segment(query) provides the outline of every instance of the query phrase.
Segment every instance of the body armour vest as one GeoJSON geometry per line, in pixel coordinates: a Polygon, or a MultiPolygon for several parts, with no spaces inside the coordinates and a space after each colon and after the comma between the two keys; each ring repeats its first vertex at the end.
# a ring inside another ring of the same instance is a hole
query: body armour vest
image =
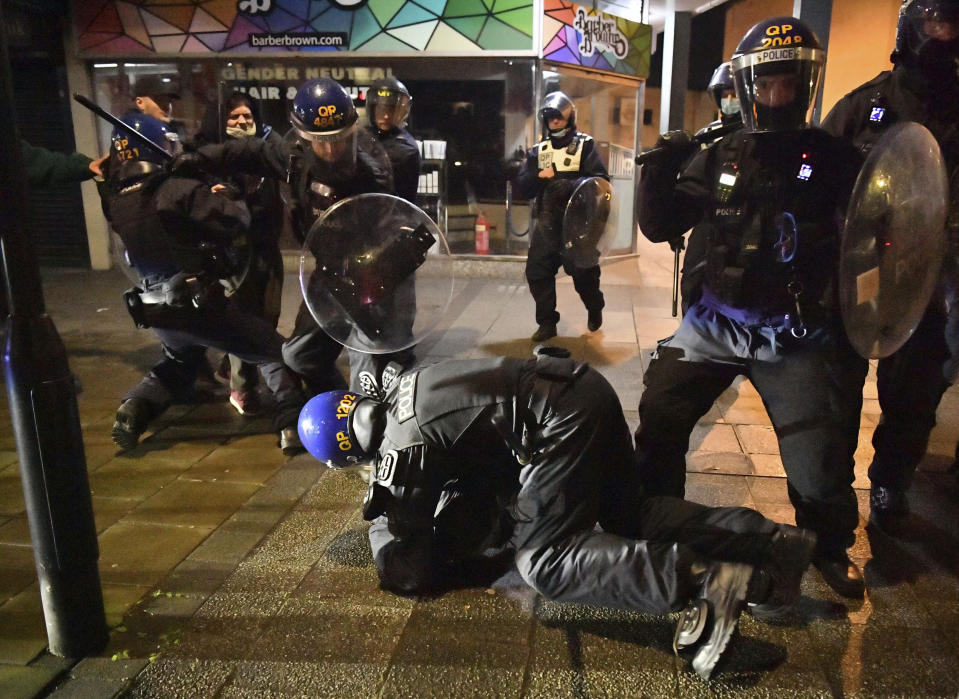
{"type": "MultiPolygon", "coordinates": [[[[385,399],[389,406],[386,425],[380,451],[394,450],[401,451],[411,446],[424,445],[449,449],[471,426],[485,410],[499,406],[507,406],[510,413],[513,400],[516,396],[522,368],[528,363],[524,360],[501,358],[453,362],[431,366],[401,374],[385,399]]],[[[490,436],[495,435],[495,428],[490,424],[490,436]]],[[[494,437],[494,443],[503,441],[494,437]]]]}
{"type": "Polygon", "coordinates": [[[844,212],[857,173],[859,158],[852,146],[816,128],[784,133],[756,134],[735,133],[710,147],[706,176],[710,191],[705,218],[708,241],[706,285],[722,303],[736,309],[744,309],[759,317],[773,317],[796,312],[797,305],[806,310],[820,305],[831,309],[835,303],[834,287],[844,212]]]}
{"type": "Polygon", "coordinates": [[[151,283],[170,277],[183,269],[182,252],[160,221],[154,199],[156,183],[147,178],[124,188],[110,199],[109,206],[111,224],[123,242],[129,263],[133,265],[144,282],[151,283]]]}
{"type": "Polygon", "coordinates": [[[578,176],[585,143],[593,139],[584,133],[576,133],[568,144],[557,148],[553,146],[551,139],[547,139],[537,144],[537,162],[539,170],[545,170],[552,166],[555,170],[556,174],[560,176],[578,176]]]}

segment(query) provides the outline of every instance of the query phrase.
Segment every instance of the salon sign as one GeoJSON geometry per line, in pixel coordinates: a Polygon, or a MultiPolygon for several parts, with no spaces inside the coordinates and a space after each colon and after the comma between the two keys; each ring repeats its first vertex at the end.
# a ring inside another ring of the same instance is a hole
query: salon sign
{"type": "Polygon", "coordinates": [[[550,60],[615,73],[639,77],[648,77],[652,43],[652,31],[650,26],[607,14],[591,8],[562,0],[544,0],[543,31],[543,58],[550,60]]]}

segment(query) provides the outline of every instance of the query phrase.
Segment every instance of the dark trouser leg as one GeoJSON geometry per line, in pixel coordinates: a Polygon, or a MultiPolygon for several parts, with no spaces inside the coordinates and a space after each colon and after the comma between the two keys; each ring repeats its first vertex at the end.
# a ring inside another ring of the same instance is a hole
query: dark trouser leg
{"type": "Polygon", "coordinates": [[[605,307],[604,297],[600,289],[600,269],[599,265],[586,269],[577,268],[564,263],[564,269],[573,280],[574,288],[588,311],[595,311],[600,310],[605,307]]]}
{"type": "Polygon", "coordinates": [[[256,365],[250,364],[241,360],[233,355],[227,355],[229,359],[230,369],[230,389],[234,391],[248,391],[255,390],[258,383],[258,373],[256,365]]]}
{"type": "MultiPolygon", "coordinates": [[[[124,396],[124,401],[133,398],[143,400],[150,404],[153,418],[162,413],[171,403],[186,401],[192,392],[197,373],[197,368],[201,361],[205,361],[205,347],[192,344],[170,346],[164,343],[162,349],[164,357],[162,361],[155,365],[143,379],[124,396]]],[[[162,331],[156,333],[163,343],[162,331]]]]}
{"type": "Polygon", "coordinates": [[[562,263],[559,244],[552,232],[546,226],[538,226],[532,231],[525,271],[527,282],[536,307],[535,316],[538,325],[555,325],[559,320],[560,316],[556,309],[557,301],[555,283],[555,276],[562,263]]]}
{"type": "Polygon", "coordinates": [[[874,457],[868,473],[872,485],[903,491],[908,488],[915,470],[925,453],[930,433],[936,422],[936,413],[939,402],[948,385],[943,377],[943,363],[950,357],[945,338],[945,316],[936,305],[929,308],[912,336],[896,353],[879,361],[877,369],[877,388],[882,417],[873,434],[874,457]]]}
{"type": "Polygon", "coordinates": [[[854,477],[854,454],[858,440],[862,386],[867,368],[867,362],[856,355],[841,336],[830,337],[827,331],[822,330],[798,340],[782,335],[783,353],[777,361],[767,362],[754,361],[749,364],[749,376],[763,400],[778,438],[781,456],[788,480],[789,496],[796,510],[796,525],[813,530],[818,535],[820,551],[843,551],[853,543],[858,519],[857,499],[852,488],[854,477]]]}
{"type": "Polygon", "coordinates": [[[289,368],[302,376],[310,394],[345,389],[347,385],[335,364],[337,358],[343,347],[318,326],[305,304],[301,302],[292,336],[284,343],[282,353],[284,361],[289,368]]]}
{"type": "Polygon", "coordinates": [[[718,396],[729,386],[738,374],[738,367],[725,364],[681,361],[683,350],[671,347],[660,346],[644,377],[645,388],[639,404],[640,426],[635,434],[636,447],[635,458],[640,477],[648,495],[666,495],[682,498],[685,490],[686,466],[685,457],[689,447],[689,438],[695,424],[709,409],[718,396]]]}
{"type": "MultiPolygon", "coordinates": [[[[598,371],[589,371],[566,390],[552,389],[546,421],[530,436],[535,455],[531,463],[520,471],[520,491],[516,498],[513,542],[517,548],[516,561],[520,574],[534,588],[549,599],[661,613],[681,608],[690,595],[690,567],[695,557],[687,548],[673,543],[649,543],[614,534],[597,532],[592,529],[599,518],[610,519],[602,510],[610,488],[606,478],[616,465],[630,462],[630,437],[616,394],[598,371]]],[[[611,529],[628,530],[628,524],[611,525],[611,529]]]]}

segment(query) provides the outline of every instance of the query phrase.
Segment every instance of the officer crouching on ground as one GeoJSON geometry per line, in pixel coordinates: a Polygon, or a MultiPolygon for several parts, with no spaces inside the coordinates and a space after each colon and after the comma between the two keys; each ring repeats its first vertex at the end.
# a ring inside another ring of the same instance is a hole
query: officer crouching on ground
{"type": "Polygon", "coordinates": [[[638,219],[642,232],[653,242],[670,241],[700,222],[709,223],[706,273],[701,298],[689,308],[675,334],[660,343],[645,375],[636,436],[636,461],[650,494],[683,496],[689,438],[696,423],[740,374],[749,378],[763,400],[776,434],[798,525],[816,531],[819,545],[813,562],[830,586],[844,596],[861,597],[865,589],[861,572],[847,555],[858,521],[857,499],[852,487],[861,408],[861,386],[868,365],[853,351],[842,328],[836,291],[841,224],[861,159],[851,144],[809,127],[826,55],[812,31],[796,18],[780,17],[762,21],[749,30],[733,55],[732,64],[745,127],[701,152],[677,175],[695,145],[670,133],[661,139],[661,159],[645,164],[639,190],[638,219]]]}
{"type": "Polygon", "coordinates": [[[574,360],[541,356],[534,360],[506,358],[448,361],[401,374],[383,401],[341,391],[318,395],[305,405],[299,424],[302,442],[315,457],[336,467],[374,460],[371,485],[364,504],[364,518],[373,521],[369,534],[375,562],[384,587],[403,594],[434,592],[454,583],[461,572],[482,568],[483,551],[509,541],[521,577],[539,593],[554,600],[665,614],[692,605],[677,629],[676,647],[693,652],[693,668],[707,679],[730,637],[747,602],[757,616],[778,617],[798,598],[800,581],[816,543],[813,533],[773,522],[747,508],[710,508],[673,498],[645,498],[634,475],[630,434],[617,395],[602,374],[574,360]]]}
{"type": "MultiPolygon", "coordinates": [[[[140,286],[125,293],[126,306],[139,328],[152,328],[162,344],[165,357],[127,394],[117,412],[112,434],[114,442],[124,450],[134,449],[146,427],[174,401],[187,399],[208,346],[222,350],[259,366],[276,402],[274,421],[285,454],[301,450],[295,424],[305,399],[299,380],[281,363],[282,338],[268,322],[252,313],[242,312],[225,294],[220,280],[232,276],[245,261],[234,259],[234,240],[245,235],[251,217],[244,203],[232,199],[208,183],[187,177],[170,176],[163,166],[167,159],[146,147],[128,132],[117,128],[113,135],[113,150],[105,171],[104,206],[111,224],[123,242],[129,261],[141,278],[140,286]]],[[[144,114],[131,113],[123,118],[128,126],[161,146],[175,141],[175,135],[164,122],[144,114]]]]}
{"type": "MultiPolygon", "coordinates": [[[[174,170],[188,172],[199,170],[224,175],[240,172],[268,177],[289,183],[291,192],[290,214],[295,234],[303,241],[314,223],[327,208],[348,197],[364,193],[393,193],[391,165],[386,152],[373,135],[357,126],[358,115],[351,98],[340,84],[330,79],[322,78],[308,81],[299,87],[291,106],[290,119],[293,129],[282,142],[247,139],[206,146],[185,154],[174,163],[174,170]]],[[[343,347],[318,326],[305,303],[301,303],[291,336],[284,346],[283,355],[288,366],[302,376],[309,391],[314,394],[346,385],[335,364],[343,347]]],[[[381,369],[375,356],[350,349],[350,386],[359,388],[360,374],[367,370],[377,389],[382,385],[381,369]]]]}
{"type": "Polygon", "coordinates": [[[544,140],[530,150],[515,179],[518,197],[535,198],[531,211],[536,218],[531,235],[525,273],[529,288],[535,303],[535,317],[538,327],[531,339],[536,343],[555,337],[560,316],[556,309],[557,303],[555,277],[560,265],[573,280],[574,286],[588,312],[587,328],[591,333],[601,328],[604,297],[600,289],[600,268],[598,264],[585,268],[578,267],[563,256],[563,220],[567,205],[582,177],[600,177],[609,181],[608,172],[600,157],[594,140],[588,135],[577,130],[575,105],[564,92],[551,92],[545,96],[540,113],[544,140]]]}

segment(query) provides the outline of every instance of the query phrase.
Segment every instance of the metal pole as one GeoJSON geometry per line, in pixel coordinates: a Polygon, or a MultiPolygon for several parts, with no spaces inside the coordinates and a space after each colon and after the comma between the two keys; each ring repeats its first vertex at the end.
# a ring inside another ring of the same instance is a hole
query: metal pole
{"type": "MultiPolygon", "coordinates": [[[[15,127],[12,81],[6,35],[0,30],[0,121],[9,127],[0,130],[0,180],[9,186],[0,199],[0,240],[10,308],[4,364],[11,415],[19,459],[19,466],[40,589],[50,652],[57,656],[76,658],[102,651],[108,639],[98,567],[98,547],[74,384],[63,343],[45,309],[38,264],[32,240],[24,229],[26,192],[20,144],[15,127]]],[[[4,26],[2,0],[0,0],[0,27],[4,26]]]]}

